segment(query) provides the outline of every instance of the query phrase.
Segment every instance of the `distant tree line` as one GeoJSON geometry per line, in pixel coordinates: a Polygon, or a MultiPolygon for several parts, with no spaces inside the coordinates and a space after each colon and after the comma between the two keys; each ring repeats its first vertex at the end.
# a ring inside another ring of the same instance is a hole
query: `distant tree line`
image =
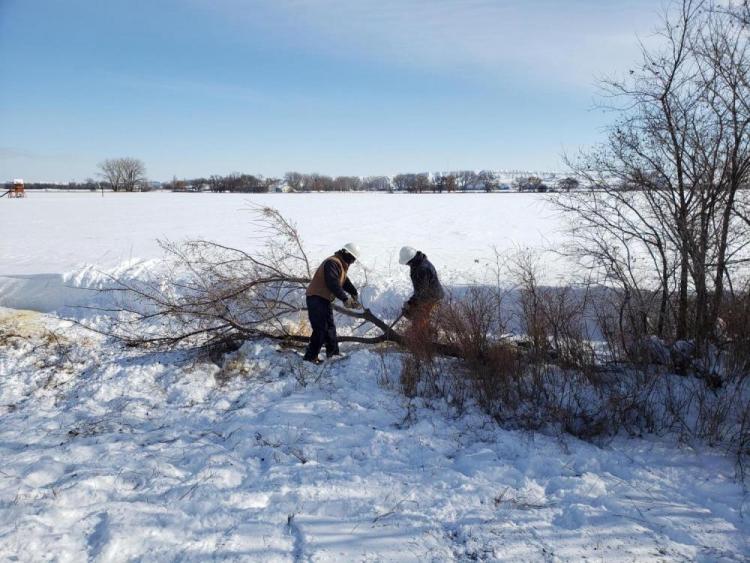
{"type": "Polygon", "coordinates": [[[548,175],[546,179],[538,176],[514,174],[515,178],[509,183],[503,173],[490,170],[459,170],[446,172],[401,173],[391,177],[383,175],[375,176],[332,176],[316,173],[288,172],[281,178],[235,172],[224,176],[218,175],[188,179],[174,179],[161,187],[174,191],[203,191],[237,193],[264,193],[280,191],[291,192],[350,192],[365,191],[423,193],[481,192],[509,191],[524,192],[571,191],[584,187],[579,180],[573,177],[558,178],[554,175],[548,175]]]}
{"type": "Polygon", "coordinates": [[[26,182],[24,186],[26,190],[70,190],[95,191],[101,188],[101,183],[89,178],[81,182],[72,181],[67,183],[41,182],[26,182]]]}
{"type": "Polygon", "coordinates": [[[532,191],[543,192],[553,188],[568,191],[579,188],[581,183],[573,177],[561,179],[552,186],[547,184],[543,179],[535,176],[518,177],[510,184],[503,184],[497,173],[487,170],[478,172],[470,170],[462,170],[445,173],[404,173],[393,176],[371,176],[362,178],[354,176],[344,176],[334,177],[317,174],[305,174],[297,172],[287,172],[282,183],[291,191],[304,192],[313,191],[334,192],[357,191],[398,191],[412,193],[444,193],[474,191],[491,192],[501,190],[532,191]]]}
{"type": "Polygon", "coordinates": [[[213,175],[207,178],[202,177],[186,180],[179,180],[175,178],[170,182],[166,183],[163,187],[173,191],[209,191],[219,193],[267,193],[274,190],[282,181],[277,178],[266,178],[254,175],[235,172],[225,176],[213,175]]]}
{"type": "Polygon", "coordinates": [[[447,173],[408,173],[398,174],[392,177],[384,176],[331,176],[313,173],[287,172],[282,179],[241,173],[236,172],[225,176],[213,175],[207,178],[181,179],[176,178],[162,187],[174,191],[202,191],[240,193],[265,193],[277,191],[304,192],[346,192],[365,191],[423,193],[444,193],[476,191],[491,192],[502,190],[512,190],[520,192],[545,192],[551,190],[568,191],[580,188],[580,183],[577,179],[570,177],[557,180],[551,185],[538,176],[518,176],[509,184],[503,183],[496,172],[485,170],[479,172],[468,170],[447,173]]]}
{"type": "Polygon", "coordinates": [[[313,173],[288,172],[281,178],[235,172],[225,175],[214,175],[189,179],[179,179],[175,177],[169,182],[161,184],[147,181],[145,165],[141,160],[129,157],[106,159],[99,164],[98,179],[89,178],[82,182],[59,183],[41,182],[27,184],[27,189],[64,189],[87,190],[107,189],[117,192],[147,191],[156,187],[177,192],[206,191],[221,193],[265,193],[281,191],[300,192],[354,192],[359,191],[386,192],[430,193],[517,191],[522,192],[571,191],[582,187],[578,179],[571,177],[548,180],[533,175],[516,177],[511,183],[504,182],[500,174],[489,170],[461,170],[449,172],[419,173],[403,173],[392,176],[331,176],[313,173]]]}

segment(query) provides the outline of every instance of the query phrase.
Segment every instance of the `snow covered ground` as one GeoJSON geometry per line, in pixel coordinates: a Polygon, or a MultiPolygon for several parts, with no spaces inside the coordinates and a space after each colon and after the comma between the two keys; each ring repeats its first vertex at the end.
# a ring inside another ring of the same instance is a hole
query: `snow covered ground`
{"type": "Polygon", "coordinates": [[[118,271],[137,259],[145,259],[130,275],[158,267],[156,237],[178,238],[201,236],[236,245],[255,244],[243,206],[247,200],[274,205],[299,223],[312,254],[321,256],[347,239],[362,243],[375,299],[383,306],[406,296],[405,272],[395,264],[394,252],[405,242],[424,247],[458,281],[480,276],[494,244],[506,250],[518,244],[545,248],[556,235],[557,223],[537,195],[390,196],[385,194],[232,196],[195,194],[141,194],[121,195],[33,194],[25,201],[0,200],[0,300],[0,314],[0,561],[203,561],[208,559],[251,561],[747,561],[750,556],[750,498],[736,479],[732,460],[718,450],[676,444],[672,437],[617,438],[593,445],[567,436],[503,430],[472,407],[460,415],[440,401],[408,400],[398,390],[399,357],[393,352],[379,353],[351,346],[349,357],[321,367],[302,366],[297,355],[268,342],[249,343],[218,365],[187,354],[125,349],[56,316],[69,300],[92,298],[78,288],[97,284],[97,270],[118,271]],[[49,312],[21,311],[20,306],[49,312]]]}
{"type": "Polygon", "coordinates": [[[362,350],[326,367],[301,367],[296,354],[262,343],[249,344],[219,366],[178,355],[125,352],[50,317],[4,310],[4,324],[27,338],[5,343],[0,354],[0,459],[0,559],[28,561],[138,560],[391,561],[503,560],[508,561],[687,561],[743,561],[749,556],[748,500],[735,480],[732,463],[718,452],[678,448],[664,440],[619,438],[597,447],[568,437],[502,430],[474,410],[460,417],[440,403],[410,402],[396,391],[397,359],[362,350]]]}
{"type": "MultiPolygon", "coordinates": [[[[140,194],[32,193],[24,200],[0,200],[0,305],[56,312],[65,304],[72,304],[81,293],[66,291],[65,285],[96,284],[93,270],[112,271],[134,261],[160,258],[161,252],[156,239],[205,238],[228,245],[251,250],[261,243],[252,223],[251,205],[273,206],[298,225],[311,258],[322,259],[347,242],[354,241],[362,246],[364,264],[374,281],[387,284],[407,280],[397,261],[399,247],[408,244],[424,250],[444,276],[459,283],[487,277],[489,265],[496,263],[493,247],[504,253],[522,247],[542,249],[558,247],[562,236],[560,222],[542,194],[273,194],[147,193],[140,194]]],[[[547,265],[550,276],[564,274],[566,266],[550,258],[547,265]]]]}
{"type": "Polygon", "coordinates": [[[490,259],[493,245],[503,250],[519,246],[552,246],[559,239],[558,224],[543,194],[387,194],[383,193],[287,194],[137,193],[133,194],[55,193],[31,193],[25,200],[0,200],[0,245],[0,274],[33,274],[66,272],[85,263],[108,267],[133,258],[153,258],[161,255],[155,239],[207,238],[218,242],[250,248],[257,244],[248,209],[254,204],[275,207],[298,225],[311,254],[321,256],[352,240],[362,245],[364,263],[376,270],[383,270],[393,265],[399,248],[405,244],[425,249],[440,266],[458,269],[475,268],[476,262],[490,259]]]}

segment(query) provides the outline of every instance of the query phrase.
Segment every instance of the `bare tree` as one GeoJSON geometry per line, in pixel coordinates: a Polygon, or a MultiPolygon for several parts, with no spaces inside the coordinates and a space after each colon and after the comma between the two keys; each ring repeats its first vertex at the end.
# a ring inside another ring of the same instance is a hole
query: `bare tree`
{"type": "Polygon", "coordinates": [[[491,192],[496,189],[497,185],[497,180],[494,173],[490,170],[482,170],[478,175],[478,181],[481,186],[485,192],[491,192]]]}
{"type": "Polygon", "coordinates": [[[433,176],[433,188],[436,193],[441,193],[445,190],[446,186],[447,178],[444,174],[440,173],[435,173],[433,176]]]}
{"type": "Polygon", "coordinates": [[[750,0],[742,0],[740,1],[731,1],[728,6],[723,9],[735,18],[742,25],[750,28],[750,0]]]}
{"type": "Polygon", "coordinates": [[[301,191],[303,187],[304,182],[304,178],[302,174],[297,172],[287,172],[284,177],[284,180],[289,188],[293,191],[301,191]]]}
{"type": "Polygon", "coordinates": [[[334,191],[335,189],[334,179],[330,176],[314,173],[305,175],[304,184],[304,189],[308,191],[334,191]]]}
{"type": "Polygon", "coordinates": [[[374,176],[370,177],[366,177],[363,181],[362,186],[364,190],[371,191],[388,191],[391,187],[390,180],[385,176],[374,176]]]}
{"type": "Polygon", "coordinates": [[[448,193],[450,193],[455,192],[456,188],[456,178],[454,174],[450,174],[445,177],[445,188],[448,193]]]}
{"type": "Polygon", "coordinates": [[[414,187],[416,182],[416,174],[399,174],[393,177],[393,183],[396,189],[400,191],[414,191],[414,187]]]}
{"type": "Polygon", "coordinates": [[[433,185],[431,181],[428,173],[422,173],[415,175],[414,180],[413,190],[417,193],[421,193],[433,189],[433,185]]]}
{"type": "Polygon", "coordinates": [[[464,191],[473,188],[478,179],[477,173],[471,170],[464,170],[462,171],[457,171],[451,174],[455,179],[456,187],[460,190],[464,191]]]}
{"type": "Polygon", "coordinates": [[[213,192],[220,192],[224,191],[223,186],[223,177],[219,175],[214,174],[209,177],[208,180],[209,189],[213,192]]]}
{"type": "Polygon", "coordinates": [[[562,179],[558,183],[558,188],[564,191],[569,192],[572,190],[578,189],[580,187],[580,183],[578,179],[571,177],[567,177],[562,179]]]}
{"type": "Polygon", "coordinates": [[[362,188],[362,181],[359,177],[353,176],[340,176],[335,178],[333,182],[333,186],[335,191],[356,191],[362,188]]]}
{"type": "Polygon", "coordinates": [[[279,178],[270,177],[261,178],[262,187],[265,192],[274,191],[281,186],[282,182],[283,181],[279,178]]]}
{"type": "Polygon", "coordinates": [[[746,30],[731,21],[732,16],[711,8],[714,4],[700,0],[683,0],[674,13],[667,13],[661,31],[664,47],[657,49],[642,48],[642,64],[630,71],[627,79],[607,81],[604,86],[620,114],[606,144],[570,163],[577,175],[598,189],[571,193],[557,198],[558,205],[573,214],[573,231],[582,257],[607,280],[619,283],[630,313],[662,336],[673,319],[675,328],[671,336],[678,339],[693,338],[700,344],[710,339],[735,267],[747,259],[748,236],[739,213],[746,195],[739,189],[748,182],[750,171],[750,106],[748,37],[746,30]],[[647,320],[654,313],[653,298],[658,300],[655,323],[647,320]]]}
{"type": "Polygon", "coordinates": [[[134,191],[140,187],[146,180],[145,175],[146,171],[144,163],[138,159],[127,157],[125,158],[106,159],[99,164],[100,175],[109,185],[113,191],[134,191]]]}
{"type": "Polygon", "coordinates": [[[108,159],[101,162],[98,166],[100,170],[99,174],[112,190],[116,192],[122,190],[123,180],[121,174],[121,170],[117,159],[108,159]]]}
{"type": "Polygon", "coordinates": [[[546,191],[547,188],[542,179],[536,176],[529,176],[527,177],[519,177],[514,179],[513,183],[518,191],[533,191],[537,192],[546,191]]]}

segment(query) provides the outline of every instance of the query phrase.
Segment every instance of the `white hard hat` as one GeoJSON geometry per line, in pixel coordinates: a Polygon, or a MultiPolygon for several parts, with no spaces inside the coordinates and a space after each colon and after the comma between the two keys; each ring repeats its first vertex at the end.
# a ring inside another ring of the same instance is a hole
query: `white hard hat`
{"type": "Polygon", "coordinates": [[[401,248],[399,255],[399,262],[401,265],[405,265],[415,257],[418,251],[412,247],[408,246],[405,246],[401,248]]]}
{"type": "Polygon", "coordinates": [[[355,259],[359,259],[361,255],[360,247],[356,244],[351,242],[346,244],[341,248],[354,257],[355,259]]]}

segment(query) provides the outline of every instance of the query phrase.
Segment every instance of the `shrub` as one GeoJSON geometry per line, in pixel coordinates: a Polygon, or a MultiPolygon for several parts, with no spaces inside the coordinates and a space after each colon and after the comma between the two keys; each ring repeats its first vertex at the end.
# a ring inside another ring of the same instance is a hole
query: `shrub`
{"type": "Polygon", "coordinates": [[[518,286],[514,293],[491,287],[471,287],[461,294],[451,294],[435,315],[433,327],[419,338],[406,340],[406,351],[402,359],[401,386],[407,396],[440,397],[461,408],[470,400],[505,426],[532,429],[557,429],[587,440],[623,431],[632,434],[671,432],[683,440],[700,440],[725,447],[737,455],[739,473],[744,475],[744,464],[750,454],[750,349],[750,299],[747,294],[733,296],[722,320],[723,341],[707,359],[696,358],[689,342],[666,343],[651,332],[647,314],[640,322],[623,294],[604,288],[542,288],[537,282],[539,276],[530,262],[516,269],[518,286]],[[688,362],[688,377],[676,373],[676,360],[683,349],[688,362]],[[721,371],[721,386],[717,386],[701,369],[721,371]],[[604,348],[597,352],[591,338],[594,331],[604,340],[604,348]],[[524,335],[513,336],[507,331],[512,318],[524,335]]]}

